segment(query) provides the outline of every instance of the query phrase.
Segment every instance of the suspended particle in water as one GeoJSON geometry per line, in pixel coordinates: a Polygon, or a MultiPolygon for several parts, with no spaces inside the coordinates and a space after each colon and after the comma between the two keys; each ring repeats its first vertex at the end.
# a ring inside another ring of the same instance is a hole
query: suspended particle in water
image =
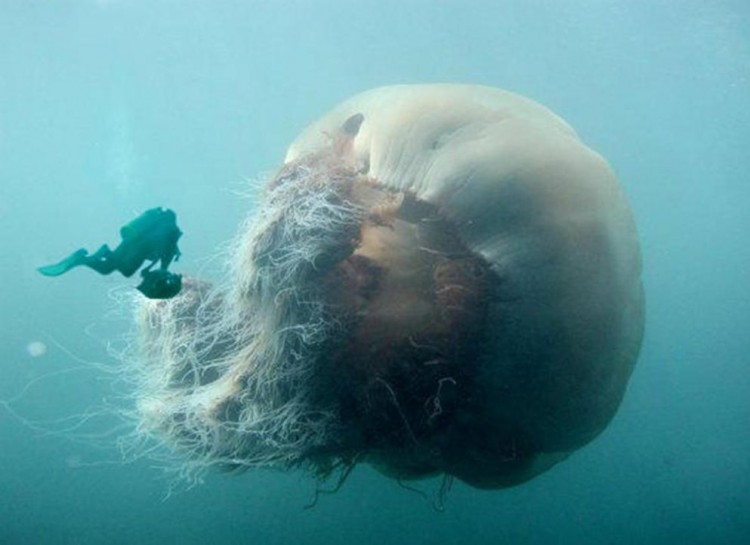
{"type": "Polygon", "coordinates": [[[41,357],[45,355],[47,351],[47,347],[43,342],[39,341],[32,341],[27,344],[26,349],[28,355],[34,358],[41,357]]]}

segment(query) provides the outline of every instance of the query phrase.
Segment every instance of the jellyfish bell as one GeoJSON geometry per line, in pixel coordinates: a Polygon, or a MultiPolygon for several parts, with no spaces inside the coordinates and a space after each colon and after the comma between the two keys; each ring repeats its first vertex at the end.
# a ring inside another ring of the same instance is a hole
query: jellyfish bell
{"type": "Polygon", "coordinates": [[[144,301],[140,314],[141,350],[138,360],[140,427],[200,465],[234,467],[305,467],[323,476],[341,464],[369,463],[385,474],[402,480],[446,473],[482,489],[515,485],[541,473],[600,434],[615,413],[638,355],[643,327],[643,302],[638,241],[630,209],[607,162],[583,144],[569,125],[543,106],[499,89],[462,85],[417,85],[380,88],[352,97],[315,122],[290,145],[283,168],[266,184],[257,213],[242,227],[233,250],[230,282],[220,287],[186,277],[181,295],[170,300],[144,301]]]}

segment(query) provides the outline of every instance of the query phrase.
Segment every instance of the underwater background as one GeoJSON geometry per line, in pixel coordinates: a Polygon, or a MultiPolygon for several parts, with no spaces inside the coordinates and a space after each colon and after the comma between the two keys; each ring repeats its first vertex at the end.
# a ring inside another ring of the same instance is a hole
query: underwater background
{"type": "Polygon", "coordinates": [[[750,121],[750,4],[745,0],[693,0],[295,1],[0,0],[0,460],[0,544],[314,543],[522,543],[527,544],[750,543],[750,121]],[[310,122],[351,94],[383,84],[458,81],[502,87],[541,102],[571,123],[586,144],[603,154],[616,170],[634,210],[643,246],[647,315],[645,344],[620,412],[597,439],[548,472],[517,488],[482,492],[456,481],[441,504],[439,479],[417,482],[418,494],[360,465],[336,494],[322,496],[311,510],[317,482],[301,473],[251,472],[239,475],[208,473],[196,487],[140,453],[117,448],[130,427],[111,411],[128,411],[127,386],[119,379],[117,353],[126,347],[131,318],[126,298],[136,281],[79,270],[59,279],[44,278],[34,270],[78,248],[117,243],[117,228],[147,208],[164,205],[178,212],[183,256],[174,271],[211,277],[221,274],[223,249],[255,202],[249,188],[281,165],[287,144],[310,122]]]}

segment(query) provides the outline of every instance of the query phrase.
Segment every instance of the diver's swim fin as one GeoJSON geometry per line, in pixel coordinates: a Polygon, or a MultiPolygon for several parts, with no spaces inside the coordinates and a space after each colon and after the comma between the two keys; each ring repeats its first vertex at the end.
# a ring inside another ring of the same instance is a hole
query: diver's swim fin
{"type": "Polygon", "coordinates": [[[85,264],[87,260],[88,252],[84,249],[80,249],[75,252],[57,264],[50,265],[37,268],[40,273],[46,276],[58,276],[77,266],[85,264]]]}

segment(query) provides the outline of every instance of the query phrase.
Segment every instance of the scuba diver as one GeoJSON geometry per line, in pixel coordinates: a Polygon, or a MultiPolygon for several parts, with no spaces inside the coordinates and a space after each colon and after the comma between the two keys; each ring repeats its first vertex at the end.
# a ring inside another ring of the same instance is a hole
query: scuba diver
{"type": "Polygon", "coordinates": [[[38,268],[39,272],[46,276],[58,276],[78,266],[86,266],[104,275],[117,271],[127,278],[131,276],[147,261],[151,262],[140,271],[142,281],[136,288],[147,297],[153,299],[168,299],[178,294],[182,286],[182,276],[169,272],[168,268],[172,261],[177,261],[181,255],[177,243],[182,234],[176,223],[176,215],[172,210],[159,207],[148,210],[124,226],[120,229],[121,243],[112,251],[106,243],[90,256],[85,248],[79,249],[58,263],[38,268]],[[159,268],[152,271],[157,262],[161,262],[159,268]]]}

